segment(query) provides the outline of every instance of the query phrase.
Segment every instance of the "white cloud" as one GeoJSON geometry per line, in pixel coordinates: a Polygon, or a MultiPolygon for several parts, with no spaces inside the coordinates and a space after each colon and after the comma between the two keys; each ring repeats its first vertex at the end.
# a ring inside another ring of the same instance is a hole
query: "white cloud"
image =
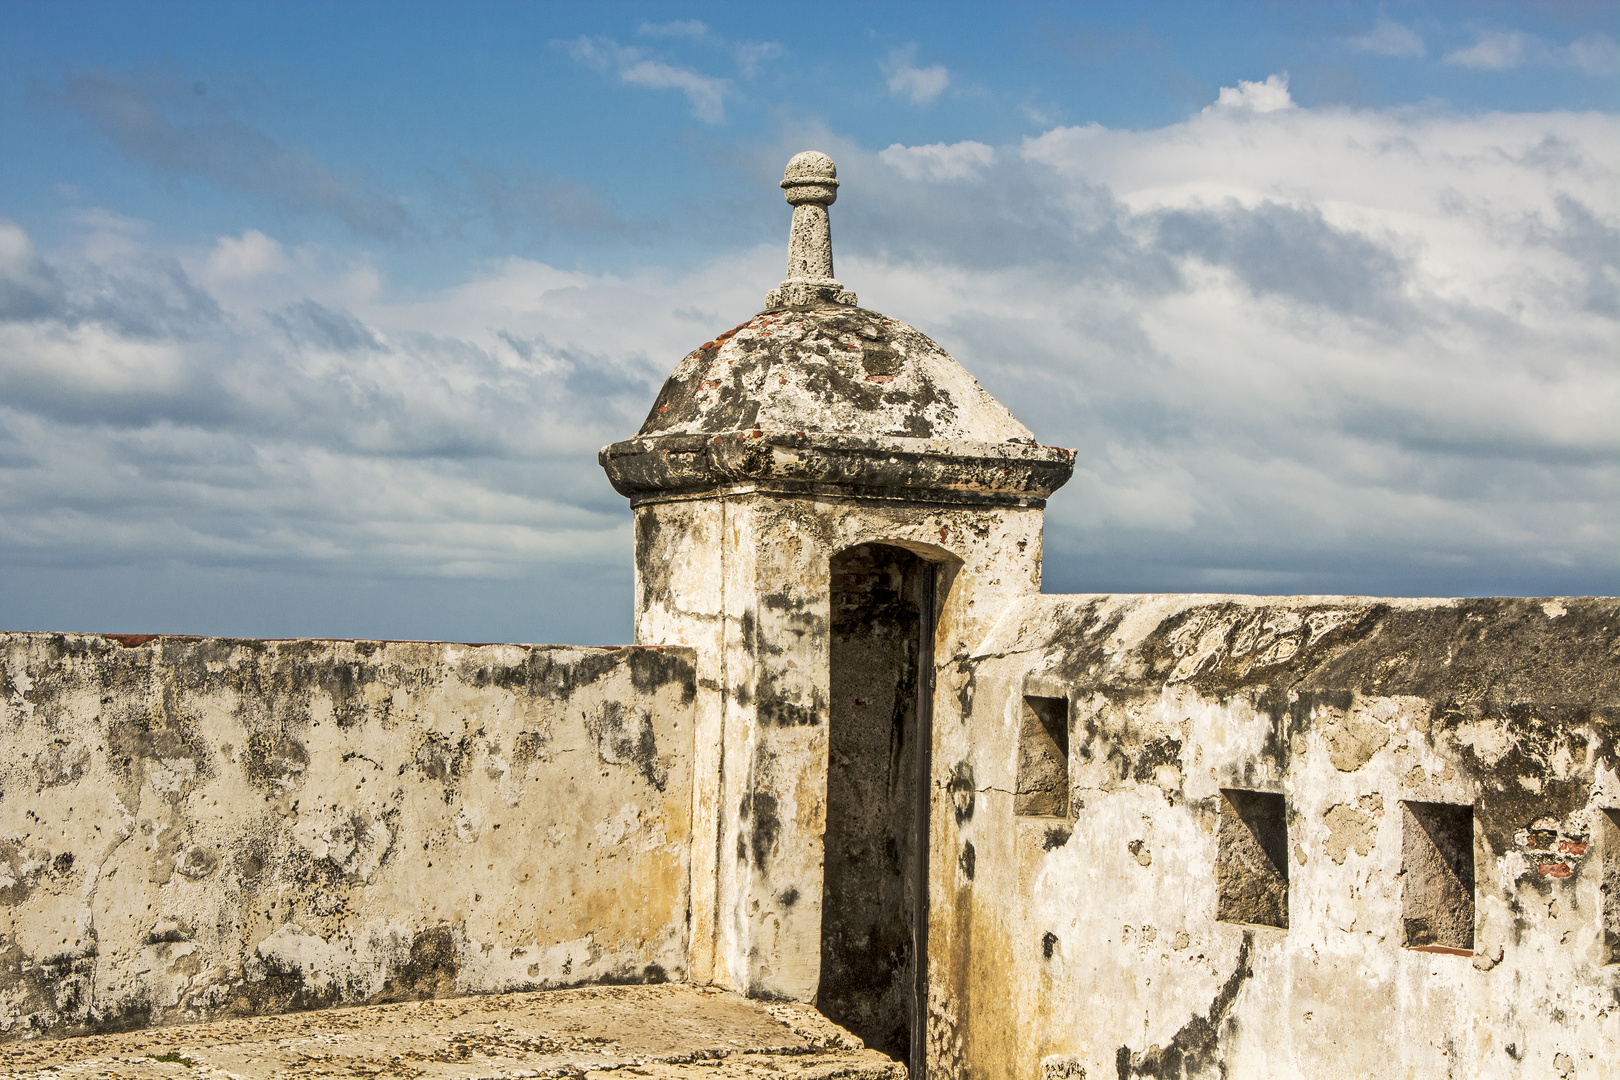
{"type": "Polygon", "coordinates": [[[694,117],[707,123],[721,123],[724,118],[724,100],[728,86],[727,80],[706,76],[691,70],[651,60],[640,60],[620,68],[619,75],[622,82],[654,89],[676,89],[686,95],[694,117]]]}
{"type": "Polygon", "coordinates": [[[282,270],[288,262],[280,243],[257,230],[248,229],[238,237],[224,236],[219,238],[207,259],[207,270],[214,276],[220,278],[250,278],[282,270]]]}
{"type": "Polygon", "coordinates": [[[622,83],[654,89],[673,89],[685,94],[694,117],[706,123],[717,124],[724,121],[724,102],[732,87],[730,80],[704,75],[689,68],[680,67],[650,58],[639,48],[623,46],[608,38],[591,38],[583,36],[565,44],[573,57],[601,70],[614,69],[622,83]]]}
{"type": "Polygon", "coordinates": [[[707,24],[699,20],[679,20],[662,23],[642,22],[637,31],[644,36],[683,39],[724,49],[730,53],[745,77],[753,79],[764,61],[782,55],[782,46],[777,42],[733,42],[715,34],[707,24]]]}
{"type": "Polygon", "coordinates": [[[40,270],[40,262],[34,244],[25,230],[12,219],[0,217],[0,281],[14,286],[28,284],[36,279],[40,270]]]}
{"type": "Polygon", "coordinates": [[[958,143],[906,146],[896,142],[878,154],[879,159],[906,179],[934,181],[957,180],[977,175],[994,161],[995,151],[988,145],[974,141],[966,141],[958,143]]]}
{"type": "Polygon", "coordinates": [[[115,214],[102,207],[89,207],[72,210],[68,216],[73,223],[87,229],[120,235],[133,236],[147,231],[146,223],[135,219],[115,214]]]}
{"type": "Polygon", "coordinates": [[[930,104],[940,96],[949,85],[949,73],[943,65],[935,64],[922,69],[914,65],[918,47],[910,45],[892,51],[881,66],[887,78],[888,89],[894,94],[905,98],[913,104],[922,105],[930,104]]]}
{"type": "Polygon", "coordinates": [[[1573,42],[1569,47],[1569,54],[1574,63],[1589,74],[1597,76],[1611,76],[1620,71],[1620,45],[1609,35],[1599,32],[1592,32],[1573,42]]]}
{"type": "Polygon", "coordinates": [[[751,78],[757,75],[759,67],[765,60],[772,59],[782,55],[782,46],[776,42],[743,42],[732,45],[732,51],[739,68],[746,77],[751,78]]]}
{"type": "Polygon", "coordinates": [[[1496,71],[1513,69],[1528,64],[1552,64],[1573,66],[1593,76],[1610,77],[1620,72],[1620,47],[1611,36],[1601,32],[1592,32],[1563,47],[1557,47],[1542,39],[1519,31],[1482,31],[1473,44],[1446,54],[1445,62],[1479,70],[1496,71]]]}
{"type": "Polygon", "coordinates": [[[1288,73],[1272,74],[1262,82],[1240,81],[1236,87],[1221,87],[1216,104],[1205,108],[1205,113],[1215,109],[1241,109],[1259,113],[1265,113],[1296,107],[1288,90],[1288,73]]]}
{"type": "Polygon", "coordinates": [[[1369,33],[1344,39],[1353,48],[1384,56],[1403,58],[1424,56],[1426,51],[1425,44],[1420,35],[1411,28],[1382,16],[1369,33]]]}
{"type": "Polygon", "coordinates": [[[1449,52],[1444,58],[1447,63],[1482,70],[1504,70],[1519,66],[1531,51],[1534,40],[1520,31],[1482,31],[1478,35],[1473,45],[1449,52]]]}

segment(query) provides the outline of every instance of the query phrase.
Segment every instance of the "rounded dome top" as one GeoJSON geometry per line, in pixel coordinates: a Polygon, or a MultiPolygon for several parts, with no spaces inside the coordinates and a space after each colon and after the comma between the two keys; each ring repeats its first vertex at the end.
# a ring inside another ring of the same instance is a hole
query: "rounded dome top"
{"type": "Polygon", "coordinates": [[[861,308],[830,306],[764,312],[691,352],[673,371],[637,435],[644,437],[678,433],[710,435],[751,430],[1034,445],[1033,434],[985,390],[939,345],[907,324],[861,308]]]}

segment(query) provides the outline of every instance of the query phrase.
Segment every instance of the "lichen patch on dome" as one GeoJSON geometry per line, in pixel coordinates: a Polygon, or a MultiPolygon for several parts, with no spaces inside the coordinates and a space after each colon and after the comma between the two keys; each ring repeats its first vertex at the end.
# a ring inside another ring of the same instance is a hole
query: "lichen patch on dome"
{"type": "Polygon", "coordinates": [[[809,432],[998,443],[1034,441],[1029,431],[975,382],[940,346],[907,324],[864,309],[839,307],[762,313],[691,352],[671,374],[638,435],[642,437],[666,434],[716,434],[758,428],[775,432],[809,432]]]}

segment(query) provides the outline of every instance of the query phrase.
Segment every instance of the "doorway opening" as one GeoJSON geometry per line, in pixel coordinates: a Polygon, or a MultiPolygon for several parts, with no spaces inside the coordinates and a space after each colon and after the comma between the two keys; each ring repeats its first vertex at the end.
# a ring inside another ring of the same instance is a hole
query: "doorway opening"
{"type": "Polygon", "coordinates": [[[849,549],[832,558],[829,751],[818,1009],[874,1047],[910,1065],[913,1076],[921,1076],[926,1010],[928,789],[936,566],[907,549],[870,543],[849,549]]]}

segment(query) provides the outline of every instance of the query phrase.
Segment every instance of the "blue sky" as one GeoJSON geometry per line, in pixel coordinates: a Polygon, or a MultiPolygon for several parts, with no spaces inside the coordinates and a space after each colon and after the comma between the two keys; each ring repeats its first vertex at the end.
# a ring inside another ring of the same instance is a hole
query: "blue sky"
{"type": "Polygon", "coordinates": [[[833,153],[845,182],[833,223],[840,276],[864,301],[935,336],[1044,440],[1080,450],[1080,469],[1048,513],[1048,590],[1343,592],[1405,595],[1608,593],[1620,587],[1620,195],[1620,7],[1615,4],[822,4],[809,19],[791,5],[33,3],[0,3],[0,570],[5,628],[607,642],[629,637],[629,514],[593,462],[596,447],[631,432],[683,352],[750,315],[780,275],[788,212],[773,184],[789,154],[810,147],[833,153]]]}

